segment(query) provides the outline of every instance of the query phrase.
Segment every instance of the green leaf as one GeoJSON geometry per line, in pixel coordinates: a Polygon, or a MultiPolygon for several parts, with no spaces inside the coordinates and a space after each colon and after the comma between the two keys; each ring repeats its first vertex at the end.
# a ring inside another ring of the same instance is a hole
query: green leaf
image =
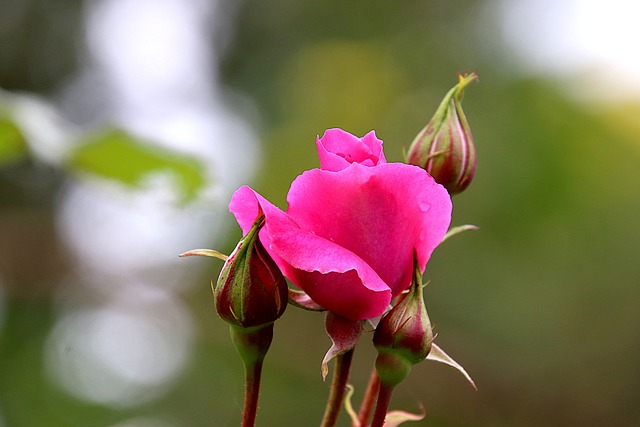
{"type": "Polygon", "coordinates": [[[24,138],[18,127],[11,121],[5,118],[0,118],[0,166],[21,159],[27,155],[28,149],[24,138]]]}
{"type": "Polygon", "coordinates": [[[139,188],[144,184],[144,180],[152,173],[165,172],[173,175],[182,193],[183,201],[189,201],[194,199],[198,192],[206,183],[203,165],[196,159],[190,156],[147,144],[118,129],[110,129],[88,137],[69,157],[69,166],[78,171],[114,180],[130,187],[139,188]]]}

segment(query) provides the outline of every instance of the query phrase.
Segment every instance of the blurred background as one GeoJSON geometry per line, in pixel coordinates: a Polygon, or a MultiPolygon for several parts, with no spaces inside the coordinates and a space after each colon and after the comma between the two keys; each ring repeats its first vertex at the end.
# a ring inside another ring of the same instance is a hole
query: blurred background
{"type": "MultiPolygon", "coordinates": [[[[397,391],[392,407],[417,412],[424,403],[428,417],[415,426],[640,426],[640,224],[640,100],[639,5],[631,1],[477,0],[344,2],[336,0],[0,0],[0,427],[183,427],[239,426],[243,391],[241,363],[231,348],[226,324],[216,317],[208,281],[216,278],[222,263],[208,259],[177,259],[177,254],[200,246],[230,252],[241,233],[226,208],[233,190],[248,183],[282,208],[290,182],[303,170],[318,166],[314,142],[327,128],[340,127],[360,136],[373,129],[384,142],[388,161],[399,161],[415,134],[424,126],[459,72],[478,71],[481,80],[467,89],[463,105],[475,136],[479,159],[476,179],[466,192],[454,198],[454,224],[474,223],[482,229],[454,238],[436,251],[428,266],[426,300],[441,346],[470,372],[480,389],[476,393],[455,370],[430,362],[419,365],[397,391]]],[[[266,362],[259,426],[317,426],[329,388],[321,381],[320,362],[330,343],[323,331],[322,315],[289,308],[277,325],[274,343],[266,362]]],[[[375,355],[367,335],[357,349],[353,379],[357,405],[375,355]]]]}

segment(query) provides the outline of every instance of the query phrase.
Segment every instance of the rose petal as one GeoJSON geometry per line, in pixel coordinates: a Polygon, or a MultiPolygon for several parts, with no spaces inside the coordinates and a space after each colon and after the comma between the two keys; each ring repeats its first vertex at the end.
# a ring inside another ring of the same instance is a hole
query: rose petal
{"type": "Polygon", "coordinates": [[[260,233],[260,239],[286,277],[303,290],[318,304],[335,313],[353,320],[367,319],[381,314],[390,302],[391,292],[388,286],[368,264],[349,250],[309,231],[303,230],[285,213],[273,205],[249,187],[243,187],[234,193],[229,209],[235,216],[243,230],[250,228],[252,221],[251,216],[257,214],[259,203],[265,215],[265,225],[260,233]]]}
{"type": "Polygon", "coordinates": [[[451,216],[451,200],[445,189],[439,185],[421,168],[397,163],[368,167],[355,163],[341,171],[333,172],[316,169],[304,173],[293,182],[288,196],[289,208],[286,214],[248,187],[241,188],[234,195],[229,207],[245,232],[251,225],[260,205],[266,217],[265,224],[260,233],[261,240],[286,277],[303,290],[317,303],[331,311],[353,320],[368,319],[382,314],[392,298],[409,285],[413,268],[413,249],[417,252],[420,269],[424,268],[432,252],[445,235],[451,216]]]}
{"type": "Polygon", "coordinates": [[[322,274],[318,272],[310,272],[294,268],[285,273],[286,269],[282,270],[284,275],[301,288],[318,304],[330,311],[352,320],[363,320],[378,316],[384,311],[391,301],[391,291],[374,272],[362,264],[359,268],[369,270],[371,274],[365,275],[365,279],[359,276],[361,272],[354,270],[343,272],[333,272],[322,274]],[[371,288],[373,282],[384,289],[377,291],[371,288]]]}
{"type": "Polygon", "coordinates": [[[279,264],[284,275],[304,291],[318,304],[335,313],[353,320],[359,320],[377,316],[383,312],[391,301],[391,292],[388,286],[368,264],[355,254],[347,249],[311,232],[303,230],[296,226],[290,226],[294,221],[283,221],[267,217],[265,227],[271,241],[271,250],[285,263],[279,264]]]}
{"type": "Polygon", "coordinates": [[[229,205],[229,209],[234,215],[244,234],[249,231],[259,211],[259,206],[265,216],[265,226],[260,230],[259,235],[261,241],[280,269],[282,270],[282,265],[286,263],[276,254],[270,249],[271,245],[271,240],[267,231],[267,225],[275,218],[286,222],[291,220],[288,215],[267,200],[248,186],[242,186],[233,195],[229,205]]]}
{"type": "MultiPolygon", "coordinates": [[[[434,181],[425,171],[418,167],[396,163],[390,163],[371,168],[356,164],[336,173],[316,169],[305,172],[294,181],[287,198],[289,203],[288,216],[301,228],[354,253],[367,265],[371,267],[396,295],[409,285],[413,269],[413,251],[415,247],[421,269],[425,266],[431,254],[446,233],[451,217],[451,200],[445,189],[434,181]]],[[[356,269],[361,278],[361,269],[356,269]]],[[[334,295],[325,298],[339,298],[334,295]]]]}
{"type": "Polygon", "coordinates": [[[331,171],[339,171],[346,168],[353,163],[357,163],[367,166],[375,166],[386,163],[382,148],[382,141],[377,138],[374,131],[370,132],[363,137],[359,138],[351,134],[340,129],[335,128],[326,130],[322,137],[316,139],[317,148],[320,161],[321,169],[331,171]]]}

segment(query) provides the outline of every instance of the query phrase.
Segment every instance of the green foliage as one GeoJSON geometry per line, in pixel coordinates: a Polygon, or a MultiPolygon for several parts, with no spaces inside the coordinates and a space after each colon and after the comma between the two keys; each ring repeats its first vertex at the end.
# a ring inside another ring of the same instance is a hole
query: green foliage
{"type": "Polygon", "coordinates": [[[5,118],[0,118],[0,166],[10,163],[25,157],[27,153],[27,146],[24,138],[18,127],[11,121],[5,118]]]}
{"type": "Polygon", "coordinates": [[[134,138],[121,130],[111,129],[91,136],[85,139],[84,143],[71,154],[68,160],[68,164],[71,169],[113,180],[133,188],[138,188],[142,187],[149,175],[156,173],[170,173],[175,179],[185,201],[191,201],[206,183],[202,164],[192,157],[146,144],[134,138]]]}

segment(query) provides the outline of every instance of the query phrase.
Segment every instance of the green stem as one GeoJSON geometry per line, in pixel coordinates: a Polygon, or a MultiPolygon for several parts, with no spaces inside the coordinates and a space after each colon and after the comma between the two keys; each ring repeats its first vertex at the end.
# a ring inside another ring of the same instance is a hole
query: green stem
{"type": "Polygon", "coordinates": [[[242,421],[242,427],[254,427],[257,411],[263,362],[271,343],[273,336],[273,324],[268,324],[263,326],[252,328],[243,328],[232,326],[230,328],[233,344],[241,358],[243,363],[245,375],[245,382],[244,405],[242,421]]]}
{"type": "Polygon", "coordinates": [[[386,416],[388,411],[391,399],[395,385],[391,385],[382,383],[380,385],[377,403],[372,424],[371,423],[371,427],[383,427],[386,416]]]}
{"type": "Polygon", "coordinates": [[[354,350],[352,349],[336,357],[336,362],[335,364],[330,393],[324,415],[321,423],[321,427],[334,427],[336,423],[343,403],[350,371],[354,350]]]}
{"type": "Polygon", "coordinates": [[[263,365],[262,361],[251,364],[252,366],[245,364],[245,382],[244,405],[242,423],[242,427],[254,427],[257,413],[258,401],[261,379],[262,365],[263,365]]]}
{"type": "Polygon", "coordinates": [[[367,427],[376,399],[380,385],[380,379],[374,366],[372,370],[367,388],[365,392],[363,400],[358,413],[358,417],[359,425],[355,427],[367,427]]]}

